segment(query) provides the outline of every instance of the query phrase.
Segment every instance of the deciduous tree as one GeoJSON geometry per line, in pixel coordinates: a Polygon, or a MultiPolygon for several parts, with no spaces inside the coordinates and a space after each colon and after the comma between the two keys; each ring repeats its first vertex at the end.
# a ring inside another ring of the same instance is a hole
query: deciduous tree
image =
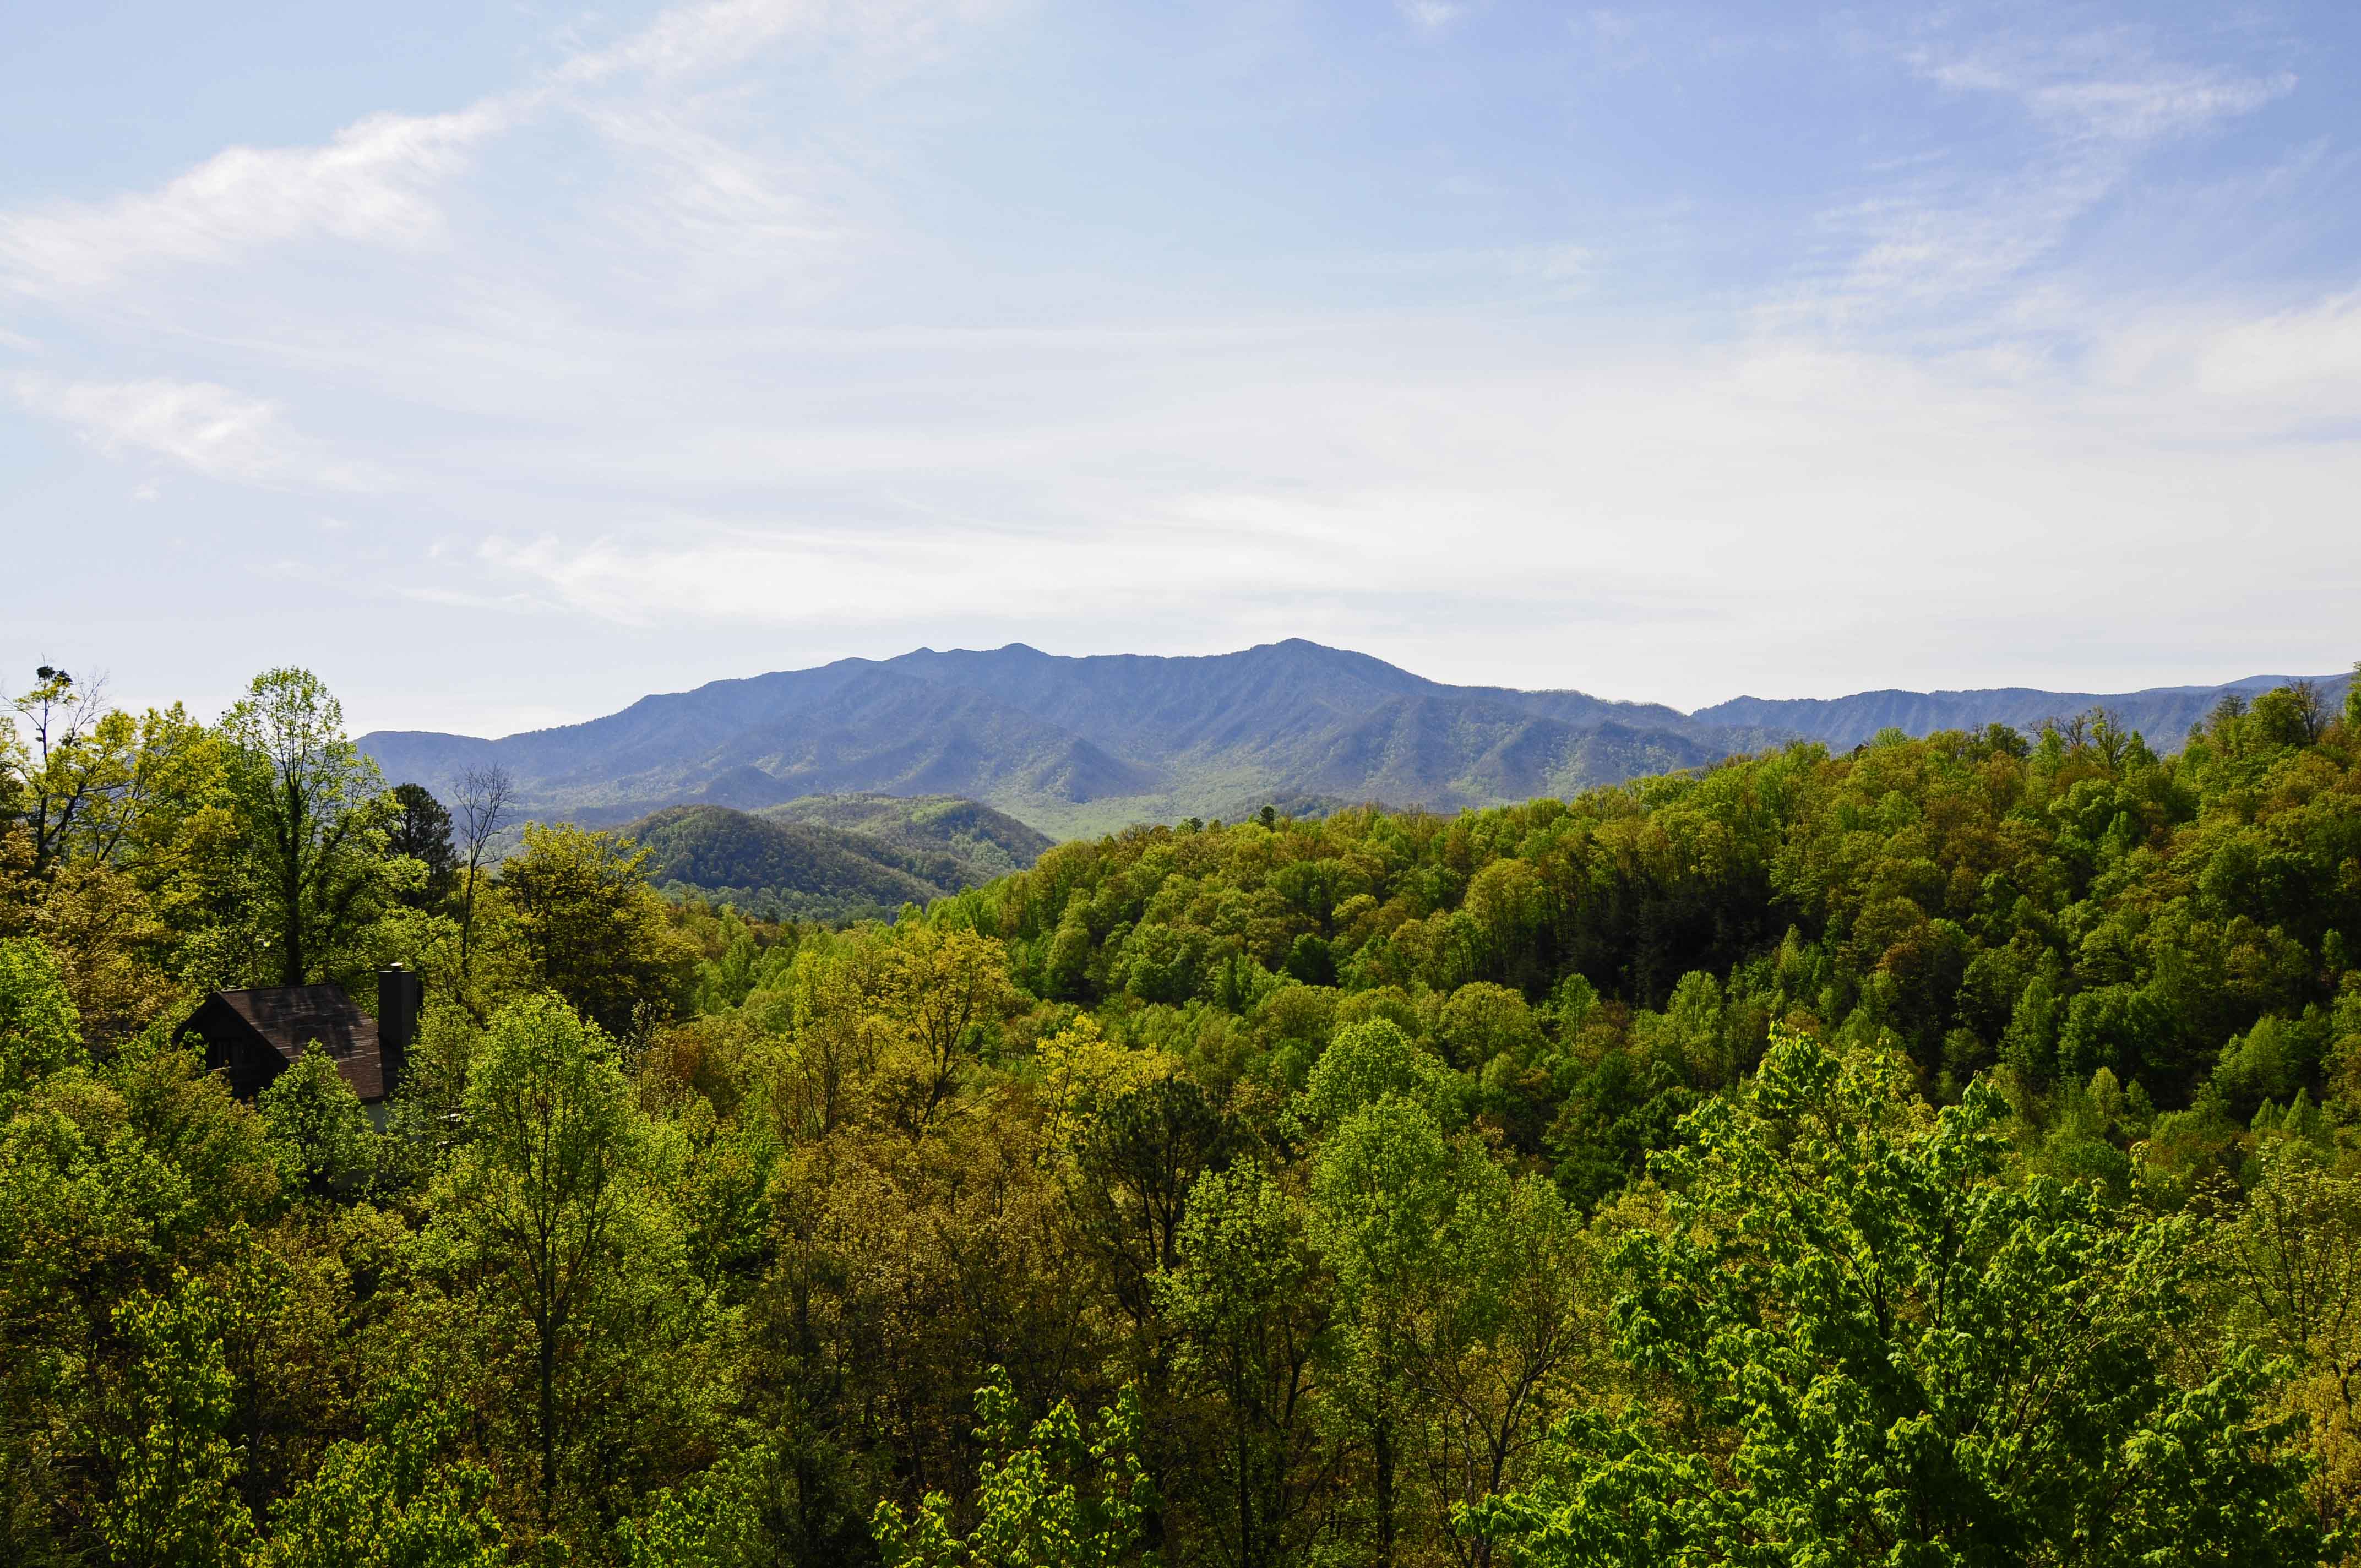
{"type": "Polygon", "coordinates": [[[228,747],[229,778],[241,849],[249,867],[255,966],[280,985],[300,985],[320,977],[346,955],[357,932],[373,916],[384,885],[385,831],[392,813],[376,767],[346,737],[341,706],[311,672],[289,668],[263,672],[222,722],[228,747]]]}

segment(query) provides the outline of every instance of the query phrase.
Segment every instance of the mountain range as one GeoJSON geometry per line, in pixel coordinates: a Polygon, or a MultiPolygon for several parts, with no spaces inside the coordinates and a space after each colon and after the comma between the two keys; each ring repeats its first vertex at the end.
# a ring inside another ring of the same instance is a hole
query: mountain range
{"type": "MultiPolygon", "coordinates": [[[[1743,696],[1698,711],[1690,717],[1711,723],[1781,729],[1843,750],[1861,744],[1890,727],[1917,737],[1942,729],[1976,729],[1995,722],[2031,732],[2047,720],[2103,709],[2124,729],[2140,731],[2158,751],[2176,751],[2190,729],[2226,695],[2250,698],[2297,678],[2282,675],[2257,675],[2219,685],[2160,687],[2114,694],[2009,688],[1924,692],[1880,690],[1833,699],[1763,699],[1743,696]]],[[[2311,678],[2334,707],[2354,677],[2348,674],[2311,678]]]]}
{"type": "MultiPolygon", "coordinates": [[[[1872,691],[1836,700],[1736,698],[1694,712],[1572,692],[1444,685],[1363,654],[1295,639],[1213,657],[1054,656],[1018,643],[992,651],[918,651],[884,661],[852,659],[647,696],[604,718],[492,740],[423,731],[375,731],[359,742],[393,782],[417,781],[446,797],[467,768],[496,763],[510,773],[521,806],[534,815],[619,825],[678,804],[757,810],[842,793],[968,797],[1054,837],[1090,833],[1132,821],[1244,816],[1269,799],[1319,805],[1363,799],[1449,809],[1562,794],[1807,738],[1848,749],[1892,725],[1913,734],[1998,722],[2023,727],[2102,707],[2169,749],[2226,692],[2253,695],[2287,677],[2115,694],[2006,689],[1935,692],[1872,691]]],[[[2351,676],[2319,679],[2333,701],[2351,676]]]]}

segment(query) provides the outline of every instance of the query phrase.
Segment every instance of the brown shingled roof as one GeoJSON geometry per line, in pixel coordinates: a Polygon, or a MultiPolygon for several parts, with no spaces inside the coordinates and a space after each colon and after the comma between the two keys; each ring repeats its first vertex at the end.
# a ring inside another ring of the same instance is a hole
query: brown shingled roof
{"type": "Polygon", "coordinates": [[[378,1023],[357,1008],[341,987],[330,983],[311,986],[214,992],[187,1026],[210,1037],[232,1017],[291,1064],[300,1059],[309,1043],[316,1039],[336,1064],[341,1075],[362,1102],[380,1101],[386,1092],[378,1023]]]}

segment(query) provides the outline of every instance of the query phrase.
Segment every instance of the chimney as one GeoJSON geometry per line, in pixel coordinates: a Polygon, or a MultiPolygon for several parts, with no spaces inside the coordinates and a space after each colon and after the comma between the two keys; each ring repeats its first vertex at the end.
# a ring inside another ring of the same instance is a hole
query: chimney
{"type": "Polygon", "coordinates": [[[423,994],[422,976],[397,962],[379,971],[378,1021],[384,1091],[390,1096],[403,1075],[408,1051],[415,1040],[423,994]]]}

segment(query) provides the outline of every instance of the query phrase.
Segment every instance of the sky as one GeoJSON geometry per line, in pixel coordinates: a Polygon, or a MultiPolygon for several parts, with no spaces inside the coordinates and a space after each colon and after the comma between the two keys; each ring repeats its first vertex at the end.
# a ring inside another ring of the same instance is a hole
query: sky
{"type": "Polygon", "coordinates": [[[648,691],[922,646],[1206,654],[1295,635],[1364,651],[1433,677],[1675,703],[2003,684],[2101,691],[2345,669],[2361,643],[2361,5],[2329,4],[1575,5],[735,0],[680,5],[27,2],[0,48],[0,694],[23,690],[37,662],[106,676],[118,701],[220,710],[260,668],[305,664],[340,694],[352,726],[503,733],[608,713],[648,691]]]}

